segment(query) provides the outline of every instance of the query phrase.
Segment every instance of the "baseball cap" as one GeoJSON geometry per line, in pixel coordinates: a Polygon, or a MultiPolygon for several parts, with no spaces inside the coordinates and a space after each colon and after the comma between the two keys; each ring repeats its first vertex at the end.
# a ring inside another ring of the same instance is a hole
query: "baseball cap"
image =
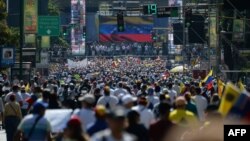
{"type": "Polygon", "coordinates": [[[45,102],[41,100],[38,100],[34,103],[33,108],[33,113],[38,113],[42,110],[47,108],[48,107],[48,103],[45,102]]]}
{"type": "Polygon", "coordinates": [[[117,120],[121,119],[125,119],[126,115],[125,109],[123,107],[119,106],[115,107],[114,109],[110,110],[108,114],[108,118],[117,120]]]}
{"type": "Polygon", "coordinates": [[[101,116],[105,116],[107,114],[107,110],[106,110],[105,106],[101,105],[97,105],[94,110],[96,115],[101,116]]]}
{"type": "Polygon", "coordinates": [[[85,102],[91,104],[92,104],[96,101],[95,100],[94,96],[90,95],[91,94],[87,94],[83,96],[78,98],[79,101],[85,102]]]}
{"type": "Polygon", "coordinates": [[[133,102],[137,100],[137,98],[130,95],[126,95],[122,97],[122,103],[125,105],[131,102],[133,102]]]}
{"type": "Polygon", "coordinates": [[[68,127],[77,127],[81,126],[81,122],[79,117],[75,115],[73,115],[70,119],[67,124],[68,127]]]}

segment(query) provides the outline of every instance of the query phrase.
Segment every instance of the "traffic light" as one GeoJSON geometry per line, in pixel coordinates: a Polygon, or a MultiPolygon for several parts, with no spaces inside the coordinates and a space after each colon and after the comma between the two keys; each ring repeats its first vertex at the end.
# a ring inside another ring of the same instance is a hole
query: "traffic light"
{"type": "Polygon", "coordinates": [[[120,32],[124,32],[125,30],[124,24],[124,20],[123,13],[118,13],[117,16],[117,31],[120,32]]]}
{"type": "Polygon", "coordinates": [[[151,38],[153,42],[156,42],[157,38],[157,36],[155,32],[153,30],[151,33],[151,38]]]}
{"type": "Polygon", "coordinates": [[[186,9],[185,10],[185,16],[184,14],[185,18],[185,27],[189,27],[192,21],[191,22],[192,13],[192,9],[188,8],[186,9]]]}
{"type": "Polygon", "coordinates": [[[64,36],[68,35],[67,26],[62,26],[62,30],[63,36],[64,36]]]}
{"type": "Polygon", "coordinates": [[[83,28],[83,32],[82,35],[83,33],[83,38],[86,38],[86,26],[84,26],[83,28]]]}

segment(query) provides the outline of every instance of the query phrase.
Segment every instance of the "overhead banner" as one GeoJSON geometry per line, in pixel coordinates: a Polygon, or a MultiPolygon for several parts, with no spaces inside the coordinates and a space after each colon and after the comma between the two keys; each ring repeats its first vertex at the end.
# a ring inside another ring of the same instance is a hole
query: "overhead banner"
{"type": "Polygon", "coordinates": [[[75,61],[68,59],[67,60],[68,69],[77,68],[83,68],[87,66],[88,64],[88,60],[86,59],[84,59],[80,61],[75,61]]]}
{"type": "Polygon", "coordinates": [[[217,39],[216,28],[216,17],[210,17],[210,25],[209,32],[210,36],[209,37],[210,43],[210,47],[214,47],[215,48],[217,43],[217,39]]]}
{"type": "Polygon", "coordinates": [[[37,25],[38,9],[38,0],[24,0],[24,33],[34,34],[37,33],[37,25]]]}
{"type": "Polygon", "coordinates": [[[234,19],[233,28],[233,32],[237,32],[233,34],[233,40],[236,41],[244,41],[244,24],[245,26],[244,21],[243,19],[234,19]]]}

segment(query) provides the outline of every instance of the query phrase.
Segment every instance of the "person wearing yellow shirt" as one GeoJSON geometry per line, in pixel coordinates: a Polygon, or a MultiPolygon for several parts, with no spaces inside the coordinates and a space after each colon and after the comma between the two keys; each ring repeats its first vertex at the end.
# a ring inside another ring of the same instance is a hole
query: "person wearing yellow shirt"
{"type": "Polygon", "coordinates": [[[15,133],[17,130],[18,125],[22,117],[21,110],[21,108],[19,104],[16,100],[16,98],[14,94],[13,94],[9,96],[9,100],[11,100],[5,104],[4,118],[3,120],[6,128],[7,140],[8,141],[13,141],[15,133]]]}
{"type": "Polygon", "coordinates": [[[184,97],[183,96],[179,96],[175,101],[175,108],[177,108],[172,111],[171,112],[169,116],[169,120],[170,120],[174,123],[180,126],[185,127],[195,127],[198,123],[198,121],[194,114],[195,113],[189,112],[191,111],[186,110],[186,105],[187,103],[184,97]]]}

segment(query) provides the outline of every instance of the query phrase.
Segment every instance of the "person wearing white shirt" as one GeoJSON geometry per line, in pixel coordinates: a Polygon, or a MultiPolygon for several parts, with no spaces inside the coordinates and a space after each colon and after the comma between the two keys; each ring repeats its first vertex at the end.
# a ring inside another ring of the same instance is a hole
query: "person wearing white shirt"
{"type": "Polygon", "coordinates": [[[173,89],[173,85],[174,84],[170,83],[168,85],[169,94],[171,102],[171,104],[173,104],[177,96],[177,92],[173,89]]]}
{"type": "Polygon", "coordinates": [[[199,119],[202,121],[204,121],[205,117],[205,109],[206,109],[208,105],[208,101],[207,100],[204,96],[201,95],[201,88],[198,87],[194,90],[196,90],[196,94],[197,94],[194,99],[194,100],[196,104],[198,115],[199,119]]]}
{"type": "Polygon", "coordinates": [[[126,132],[125,133],[126,115],[124,108],[118,106],[107,114],[107,121],[109,128],[105,130],[98,132],[91,137],[90,140],[91,141],[137,141],[137,138],[133,135],[130,134],[126,132]]]}
{"type": "Polygon", "coordinates": [[[88,125],[94,122],[95,120],[95,114],[93,110],[92,111],[95,102],[95,98],[91,95],[89,94],[87,94],[83,96],[78,99],[78,100],[82,102],[82,108],[80,109],[76,109],[73,114],[73,115],[77,115],[80,119],[82,124],[82,128],[85,132],[86,130],[88,125]]]}
{"type": "Polygon", "coordinates": [[[177,93],[178,96],[180,93],[180,86],[178,85],[178,81],[176,80],[174,85],[173,86],[173,91],[174,89],[177,93]]]}
{"type": "Polygon", "coordinates": [[[153,88],[149,88],[147,92],[148,92],[147,101],[148,99],[148,108],[152,110],[153,109],[155,104],[159,103],[159,98],[158,97],[154,95],[154,89],[153,88]]]}
{"type": "Polygon", "coordinates": [[[123,94],[127,94],[128,93],[123,87],[123,86],[122,82],[119,82],[118,86],[119,87],[115,89],[113,93],[114,96],[117,96],[122,93],[123,94]]]}
{"type": "Polygon", "coordinates": [[[112,95],[110,95],[110,89],[107,85],[104,89],[104,95],[98,99],[100,100],[97,101],[97,105],[104,105],[107,109],[111,109],[115,108],[119,101],[118,98],[112,95]]]}
{"type": "Polygon", "coordinates": [[[21,93],[20,93],[23,100],[23,106],[21,108],[22,113],[23,117],[27,114],[27,110],[29,106],[29,104],[30,103],[26,102],[26,99],[30,98],[32,96],[30,94],[26,93],[25,88],[25,86],[22,86],[21,89],[21,93]]]}
{"type": "Polygon", "coordinates": [[[139,104],[131,109],[137,111],[140,115],[140,121],[148,130],[150,125],[154,120],[155,119],[154,116],[153,112],[149,109],[147,107],[148,103],[146,98],[142,96],[143,97],[139,97],[138,103],[139,104]]]}
{"type": "Polygon", "coordinates": [[[10,97],[13,93],[15,95],[16,99],[16,100],[20,105],[21,107],[23,105],[23,101],[22,97],[18,91],[19,87],[16,85],[15,84],[12,88],[12,92],[10,92],[6,95],[4,100],[6,101],[4,102],[10,102],[10,97]]]}

